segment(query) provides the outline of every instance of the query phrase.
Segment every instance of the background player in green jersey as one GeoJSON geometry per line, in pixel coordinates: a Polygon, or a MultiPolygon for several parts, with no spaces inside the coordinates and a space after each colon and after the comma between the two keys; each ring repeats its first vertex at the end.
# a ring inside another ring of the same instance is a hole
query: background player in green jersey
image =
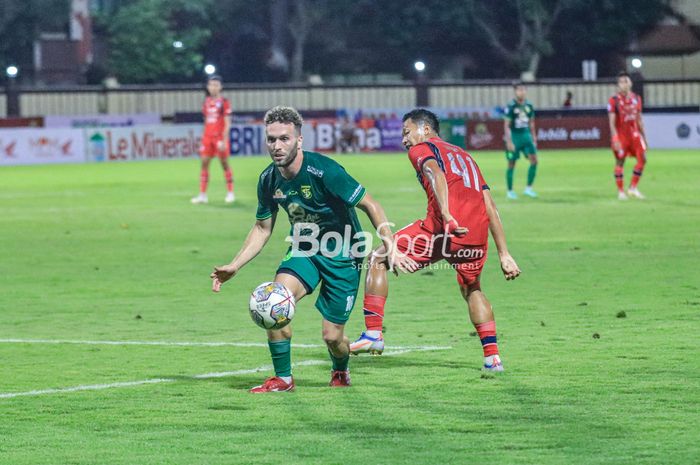
{"type": "MultiPolygon", "coordinates": [[[[333,366],[330,386],[349,386],[349,340],[344,334],[344,326],[354,305],[360,279],[362,259],[371,246],[364,247],[361,228],[355,212],[355,206],[366,213],[391,254],[389,258],[390,267],[415,270],[418,266],[410,258],[398,256],[384,210],[343,167],[333,160],[315,152],[302,151],[302,117],[295,109],[288,107],[275,107],[267,112],[264,119],[266,127],[266,144],[273,162],[260,175],[258,186],[258,203],[256,222],[240,250],[230,264],[215,268],[211,275],[216,288],[231,278],[260,252],[272,234],[278,209],[287,211],[291,227],[292,246],[279,266],[274,280],[286,286],[293,294],[297,302],[320,285],[316,306],[322,315],[322,336],[327,346],[333,366]]],[[[267,335],[275,373],[262,384],[251,389],[253,393],[289,391],[295,387],[291,371],[291,324],[279,330],[268,330],[267,335]]]]}
{"type": "Polygon", "coordinates": [[[537,165],[537,152],[536,147],[537,143],[535,125],[535,111],[533,106],[526,98],[527,89],[523,83],[514,83],[515,98],[507,105],[504,122],[504,138],[506,145],[506,156],[508,163],[506,174],[507,186],[507,198],[512,199],[518,199],[513,189],[513,180],[515,164],[522,154],[529,159],[530,165],[528,171],[527,184],[523,194],[533,198],[538,197],[532,186],[536,175],[537,165]]]}

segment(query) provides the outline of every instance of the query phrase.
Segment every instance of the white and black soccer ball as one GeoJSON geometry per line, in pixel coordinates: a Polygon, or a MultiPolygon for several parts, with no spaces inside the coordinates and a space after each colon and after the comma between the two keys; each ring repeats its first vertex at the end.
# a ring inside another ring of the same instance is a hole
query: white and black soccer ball
{"type": "Polygon", "coordinates": [[[256,324],[264,329],[279,329],[290,323],[295,313],[295,300],[291,291],[282,284],[275,282],[266,282],[259,285],[252,293],[249,304],[249,309],[251,317],[256,324]]]}

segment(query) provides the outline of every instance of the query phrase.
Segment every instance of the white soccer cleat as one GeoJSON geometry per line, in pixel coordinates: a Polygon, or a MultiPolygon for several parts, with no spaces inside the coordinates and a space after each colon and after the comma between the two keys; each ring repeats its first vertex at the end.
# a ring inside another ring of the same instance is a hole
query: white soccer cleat
{"type": "Polygon", "coordinates": [[[620,191],[618,193],[618,200],[623,200],[621,201],[628,200],[628,198],[627,194],[624,193],[626,192],[620,191]]]}
{"type": "Polygon", "coordinates": [[[208,202],[208,198],[206,194],[200,194],[197,196],[192,198],[191,201],[192,204],[207,204],[208,202]]]}
{"type": "Polygon", "coordinates": [[[502,363],[498,354],[487,357],[484,357],[484,363],[483,370],[491,372],[503,372],[504,370],[502,363]]]}
{"type": "Polygon", "coordinates": [[[518,197],[516,193],[514,191],[510,190],[508,190],[506,195],[507,199],[516,200],[518,197]]]}
{"type": "Polygon", "coordinates": [[[233,192],[228,192],[225,198],[225,203],[233,203],[235,200],[235,196],[233,192]]]}
{"type": "Polygon", "coordinates": [[[357,355],[361,353],[369,353],[372,355],[381,355],[384,349],[384,342],[382,334],[375,338],[367,335],[364,331],[358,339],[350,344],[350,354],[357,355]]]}
{"type": "Polygon", "coordinates": [[[628,196],[631,197],[639,199],[645,199],[645,196],[636,188],[632,188],[628,189],[628,196]]]}
{"type": "Polygon", "coordinates": [[[538,194],[529,186],[525,188],[523,194],[526,196],[533,198],[537,198],[538,196],[538,194]]]}

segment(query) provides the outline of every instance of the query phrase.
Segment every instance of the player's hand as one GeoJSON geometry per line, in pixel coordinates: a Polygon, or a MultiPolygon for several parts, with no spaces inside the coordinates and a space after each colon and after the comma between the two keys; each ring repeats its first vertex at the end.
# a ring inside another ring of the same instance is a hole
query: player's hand
{"type": "Polygon", "coordinates": [[[217,150],[221,152],[225,150],[225,144],[224,140],[219,140],[217,143],[217,150]]]}
{"type": "Polygon", "coordinates": [[[508,151],[513,152],[515,151],[515,147],[512,141],[506,141],[506,146],[508,151]]]}
{"type": "Polygon", "coordinates": [[[213,280],[212,285],[212,292],[219,292],[222,284],[231,279],[236,274],[238,270],[234,266],[230,265],[226,265],[222,266],[214,267],[214,271],[210,274],[210,278],[213,280]]]}
{"type": "Polygon", "coordinates": [[[461,237],[465,235],[469,232],[468,228],[460,226],[457,222],[451,215],[448,215],[443,218],[443,228],[446,237],[453,235],[459,237],[461,237]]]}
{"type": "Polygon", "coordinates": [[[611,142],[612,148],[616,153],[618,153],[622,150],[622,146],[618,135],[614,135],[611,142]]]}
{"type": "Polygon", "coordinates": [[[520,275],[521,271],[518,266],[514,259],[509,254],[505,254],[500,256],[501,268],[506,280],[512,280],[516,278],[520,275]]]}
{"type": "Polygon", "coordinates": [[[399,250],[395,242],[391,244],[391,250],[387,257],[387,265],[390,271],[391,271],[398,276],[398,272],[400,271],[404,273],[412,273],[418,270],[420,267],[417,262],[399,250]]]}

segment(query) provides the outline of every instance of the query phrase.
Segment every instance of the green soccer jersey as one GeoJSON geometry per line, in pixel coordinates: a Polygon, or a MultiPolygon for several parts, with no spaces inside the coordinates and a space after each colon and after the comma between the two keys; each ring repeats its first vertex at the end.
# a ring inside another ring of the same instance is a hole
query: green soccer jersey
{"type": "MultiPolygon", "coordinates": [[[[260,175],[258,186],[258,205],[256,217],[260,221],[269,218],[281,208],[287,212],[291,227],[290,235],[294,233],[294,224],[299,223],[315,223],[319,228],[317,240],[322,241],[326,233],[338,233],[325,236],[331,238],[326,245],[335,250],[338,236],[343,242],[343,248],[352,247],[359,239],[358,233],[363,233],[354,208],[365,195],[365,188],[349,175],[339,163],[318,153],[303,151],[304,159],[300,170],[293,179],[285,179],[274,165],[270,164],[260,175]]],[[[309,228],[304,228],[300,235],[310,235],[314,232],[309,228]]]]}
{"type": "Polygon", "coordinates": [[[506,110],[505,117],[509,122],[510,128],[513,133],[519,135],[530,134],[530,122],[535,116],[535,111],[533,105],[527,100],[521,104],[514,98],[508,105],[506,110]]]}

